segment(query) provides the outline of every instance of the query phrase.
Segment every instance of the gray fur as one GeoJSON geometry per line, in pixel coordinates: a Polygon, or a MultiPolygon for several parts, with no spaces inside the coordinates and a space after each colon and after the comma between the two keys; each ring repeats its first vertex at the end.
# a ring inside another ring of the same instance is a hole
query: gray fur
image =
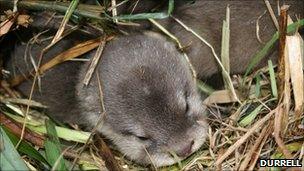
{"type": "MultiPolygon", "coordinates": [[[[199,148],[206,139],[208,124],[204,121],[203,106],[188,66],[183,57],[176,49],[174,44],[159,35],[144,35],[139,33],[120,37],[108,43],[105,47],[101,61],[98,66],[97,70],[102,81],[106,113],[104,123],[99,130],[117,146],[119,150],[129,158],[141,164],[147,164],[151,162],[143,147],[145,147],[150,155],[153,163],[157,166],[171,165],[175,162],[168,152],[172,150],[184,158],[199,148]]],[[[225,8],[229,2],[231,9],[231,38],[230,43],[231,69],[232,73],[243,73],[252,55],[263,46],[257,40],[255,36],[255,21],[266,9],[263,1],[208,1],[198,0],[193,4],[177,4],[174,15],[196,31],[210,42],[215,47],[216,53],[220,54],[220,46],[222,22],[225,17],[225,8]]],[[[43,102],[49,106],[49,113],[60,121],[81,123],[91,127],[95,125],[100,116],[101,111],[97,79],[95,73],[88,87],[83,88],[82,81],[88,65],[77,62],[67,62],[54,68],[42,77],[42,94],[36,92],[33,96],[35,100],[43,102]]],[[[198,73],[200,78],[207,78],[218,72],[218,68],[209,48],[177,24],[169,19],[160,21],[185,44],[190,46],[187,51],[191,61],[198,73]]],[[[261,35],[262,40],[268,40],[275,30],[267,13],[260,23],[261,35]]],[[[76,42],[79,37],[61,41],[46,57],[52,57],[55,52],[59,53],[76,42]]],[[[291,13],[300,13],[303,18],[303,1],[287,1],[291,6],[291,13]]],[[[25,67],[24,61],[20,60],[24,52],[25,47],[21,45],[16,48],[14,55],[17,59],[17,66],[25,67]]],[[[19,87],[22,92],[28,94],[31,83],[27,82],[19,87]]],[[[36,57],[40,48],[36,47],[32,49],[36,57]]]]}

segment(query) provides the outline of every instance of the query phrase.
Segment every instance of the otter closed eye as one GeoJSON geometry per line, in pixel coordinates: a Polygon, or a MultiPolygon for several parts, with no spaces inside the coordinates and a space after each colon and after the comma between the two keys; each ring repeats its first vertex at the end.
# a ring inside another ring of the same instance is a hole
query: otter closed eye
{"type": "Polygon", "coordinates": [[[189,110],[189,106],[188,102],[189,104],[188,99],[189,101],[188,93],[186,92],[184,92],[183,97],[184,101],[183,99],[183,104],[180,106],[183,106],[185,110],[185,112],[183,113],[187,114],[189,110]]]}
{"type": "Polygon", "coordinates": [[[137,138],[143,141],[145,141],[149,140],[149,138],[142,136],[137,136],[137,138]]]}
{"type": "Polygon", "coordinates": [[[139,135],[135,133],[130,132],[132,131],[126,131],[126,130],[122,132],[123,135],[128,136],[132,136],[137,138],[142,141],[146,141],[151,139],[150,138],[146,136],[142,135],[139,135]]]}
{"type": "Polygon", "coordinates": [[[189,110],[189,105],[186,101],[185,114],[187,114],[189,110]]]}

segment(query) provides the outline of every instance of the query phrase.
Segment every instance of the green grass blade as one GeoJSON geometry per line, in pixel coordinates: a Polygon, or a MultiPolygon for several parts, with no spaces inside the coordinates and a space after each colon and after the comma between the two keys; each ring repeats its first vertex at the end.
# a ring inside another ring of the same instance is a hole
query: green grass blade
{"type": "Polygon", "coordinates": [[[197,79],[196,82],[197,80],[197,86],[200,91],[205,94],[210,95],[215,91],[213,88],[200,80],[197,79]]]}
{"type": "Polygon", "coordinates": [[[21,158],[21,157],[16,150],[9,138],[6,134],[4,130],[0,126],[0,166],[1,170],[25,170],[23,171],[29,170],[25,163],[24,162],[21,158]]]}
{"type": "Polygon", "coordinates": [[[255,95],[257,99],[260,95],[261,93],[261,85],[260,80],[261,82],[261,77],[259,73],[255,78],[256,82],[255,89],[255,95]]]}
{"type": "Polygon", "coordinates": [[[269,60],[268,62],[269,70],[270,78],[271,86],[272,94],[277,100],[278,96],[277,87],[276,80],[275,76],[274,67],[271,60],[269,60]]]}
{"type": "Polygon", "coordinates": [[[60,145],[59,138],[58,138],[54,123],[50,120],[46,120],[46,127],[48,135],[48,137],[46,141],[45,142],[45,148],[47,161],[51,164],[53,168],[51,169],[56,170],[67,170],[64,159],[62,158],[60,145]]]}
{"type": "Polygon", "coordinates": [[[262,49],[262,50],[257,53],[252,59],[249,64],[245,73],[245,78],[254,67],[265,57],[272,48],[278,39],[278,33],[275,33],[272,38],[268,41],[262,49]]]}
{"type": "MultiPolygon", "coordinates": [[[[257,64],[265,57],[272,48],[278,39],[279,37],[279,35],[277,31],[272,37],[258,53],[254,55],[254,56],[250,62],[245,73],[244,77],[246,77],[257,64]]],[[[287,34],[289,34],[296,31],[299,27],[303,27],[304,25],[304,19],[302,19],[298,21],[293,23],[293,24],[288,25],[287,30],[287,34]]]]}
{"type": "Polygon", "coordinates": [[[166,12],[147,13],[143,13],[127,15],[123,15],[111,17],[112,19],[125,20],[137,20],[154,19],[163,19],[169,17],[169,16],[172,12],[174,9],[174,0],[169,0],[168,6],[168,10],[166,14],[166,12]]]}
{"type": "Polygon", "coordinates": [[[240,126],[244,127],[251,124],[254,120],[258,114],[261,110],[263,106],[262,104],[260,105],[256,108],[249,114],[245,117],[239,122],[240,126]]]}
{"type": "Polygon", "coordinates": [[[168,13],[169,16],[173,11],[174,9],[174,0],[169,0],[168,9],[167,13],[168,13]]]}
{"type": "MultiPolygon", "coordinates": [[[[68,141],[72,141],[82,143],[86,143],[87,139],[89,138],[90,134],[89,132],[79,131],[62,127],[56,126],[55,126],[57,133],[58,137],[64,139],[68,141]]],[[[29,125],[26,127],[38,133],[46,134],[47,132],[45,126],[33,126],[29,125]]]]}
{"type": "Polygon", "coordinates": [[[161,12],[159,13],[144,13],[129,15],[122,15],[114,17],[112,17],[113,19],[124,20],[137,20],[150,19],[148,18],[155,19],[160,19],[167,18],[169,14],[161,12]]]}
{"type": "MultiPolygon", "coordinates": [[[[57,126],[55,126],[57,133],[58,137],[59,137],[68,141],[80,142],[81,143],[86,143],[87,139],[89,138],[90,134],[89,132],[79,131],[63,127],[57,126]]],[[[35,132],[41,134],[46,134],[47,132],[44,123],[43,123],[40,121],[35,120],[31,119],[33,120],[27,120],[27,124],[26,127],[35,132]]],[[[9,113],[5,112],[6,115],[18,122],[21,123],[23,122],[23,118],[22,117],[13,115],[9,113]]]]}
{"type": "MultiPolygon", "coordinates": [[[[259,106],[255,108],[252,112],[243,118],[239,121],[240,126],[244,127],[251,124],[262,109],[264,106],[264,104],[260,104],[259,106]]],[[[274,98],[272,98],[268,100],[264,103],[266,104],[275,100],[277,99],[274,98]]]]}
{"type": "MultiPolygon", "coordinates": [[[[227,7],[226,16],[226,20],[223,21],[222,32],[221,52],[221,61],[224,67],[228,74],[230,74],[230,62],[229,51],[230,33],[230,23],[229,25],[230,19],[230,9],[231,8],[227,7]]],[[[229,89],[229,78],[227,78],[227,76],[224,71],[222,71],[222,75],[225,87],[225,89],[229,89]]]]}

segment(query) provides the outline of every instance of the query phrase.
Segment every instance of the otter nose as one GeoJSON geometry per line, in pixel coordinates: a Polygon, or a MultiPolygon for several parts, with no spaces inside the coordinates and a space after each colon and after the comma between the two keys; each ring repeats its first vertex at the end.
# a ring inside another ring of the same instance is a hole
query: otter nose
{"type": "Polygon", "coordinates": [[[190,143],[185,146],[180,150],[177,152],[177,155],[180,157],[184,157],[182,158],[186,157],[191,154],[192,150],[192,147],[194,143],[193,139],[190,143]]]}

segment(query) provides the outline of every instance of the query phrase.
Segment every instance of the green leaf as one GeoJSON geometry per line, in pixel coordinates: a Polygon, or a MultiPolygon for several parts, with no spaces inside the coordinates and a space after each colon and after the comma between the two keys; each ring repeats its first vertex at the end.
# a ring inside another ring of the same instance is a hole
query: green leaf
{"type": "Polygon", "coordinates": [[[100,169],[96,164],[82,160],[80,159],[78,162],[81,169],[81,170],[85,170],[83,171],[88,170],[100,170],[100,169]]]}
{"type": "Polygon", "coordinates": [[[47,161],[53,166],[52,170],[67,170],[64,159],[63,158],[61,154],[61,150],[60,145],[59,138],[58,138],[54,123],[50,120],[46,120],[46,128],[48,136],[46,141],[45,142],[45,148],[47,161]]]}
{"type": "MultiPolygon", "coordinates": [[[[302,147],[302,143],[296,142],[291,142],[293,143],[286,144],[286,148],[289,149],[287,150],[293,153],[294,152],[298,152],[300,151],[302,147]]],[[[272,156],[271,154],[271,159],[284,159],[285,157],[284,155],[278,147],[276,151],[272,156]]]]}
{"type": "Polygon", "coordinates": [[[0,166],[1,170],[29,170],[25,163],[24,162],[21,158],[21,157],[18,153],[10,140],[1,126],[0,129],[0,166]]]}
{"type": "MultiPolygon", "coordinates": [[[[34,148],[29,144],[26,142],[22,140],[17,150],[22,153],[27,155],[32,158],[37,160],[49,166],[50,166],[49,164],[43,156],[34,148]]],[[[19,139],[18,137],[13,134],[7,129],[4,127],[2,127],[3,129],[6,133],[9,138],[14,146],[18,143],[19,139]]]]}
{"type": "Polygon", "coordinates": [[[260,105],[256,108],[249,114],[245,117],[239,122],[240,126],[244,127],[251,124],[261,110],[263,106],[262,104],[260,105]]]}

